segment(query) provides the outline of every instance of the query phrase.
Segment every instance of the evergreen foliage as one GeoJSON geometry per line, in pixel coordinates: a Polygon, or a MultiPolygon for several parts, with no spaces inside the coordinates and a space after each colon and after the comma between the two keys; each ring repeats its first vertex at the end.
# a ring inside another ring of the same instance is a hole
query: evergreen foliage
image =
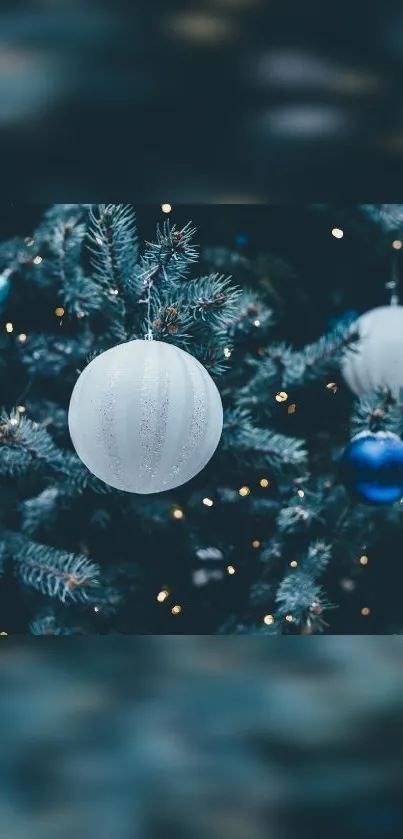
{"type": "MultiPolygon", "coordinates": [[[[397,523],[397,507],[375,512],[359,505],[352,510],[350,499],[338,482],[338,462],[343,444],[340,438],[323,447],[321,458],[312,451],[312,441],[299,432],[290,434],[295,395],[308,387],[337,388],[341,356],[357,339],[354,316],[343,317],[324,335],[303,347],[296,347],[278,337],[276,295],[263,292],[274,276],[293,276],[282,261],[274,257],[251,258],[222,248],[197,248],[197,232],[191,221],[179,229],[167,219],[157,230],[155,241],[140,244],[133,207],[119,204],[58,204],[48,209],[30,238],[13,238],[0,246],[0,270],[11,276],[12,288],[8,304],[33,309],[32,326],[27,337],[3,331],[0,369],[3,411],[0,421],[0,565],[4,581],[16,579],[20,587],[13,594],[23,631],[41,634],[172,632],[172,608],[180,604],[175,632],[305,634],[326,630],[326,611],[333,607],[327,591],[335,564],[357,563],[357,556],[381,523],[397,523]],[[67,406],[77,377],[90,359],[118,343],[147,336],[151,330],[153,338],[172,343],[197,357],[214,377],[223,397],[224,415],[223,439],[210,465],[189,484],[170,493],[148,498],[115,491],[91,475],[74,453],[67,430],[67,406]],[[19,402],[10,402],[10,379],[13,375],[24,384],[19,402]],[[56,325],[42,321],[37,312],[53,305],[59,313],[56,325]],[[263,281],[256,291],[256,277],[263,281]]],[[[388,393],[381,392],[353,405],[350,434],[370,428],[402,431],[402,412],[388,393]]],[[[366,207],[353,210],[361,223],[384,225],[385,211],[366,207]]]]}

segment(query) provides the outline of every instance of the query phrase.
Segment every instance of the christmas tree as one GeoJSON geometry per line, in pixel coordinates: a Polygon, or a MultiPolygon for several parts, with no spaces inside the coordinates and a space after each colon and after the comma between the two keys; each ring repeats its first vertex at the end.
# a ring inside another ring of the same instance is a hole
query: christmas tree
{"type": "MultiPolygon", "coordinates": [[[[365,504],[352,475],[343,476],[343,454],[355,434],[401,433],[399,398],[386,386],[356,399],[343,380],[342,365],[359,344],[358,314],[381,303],[397,303],[399,232],[403,217],[401,205],[321,206],[278,210],[285,232],[304,226],[340,249],[347,240],[348,250],[324,262],[328,275],[317,281],[315,305],[308,299],[295,268],[298,261],[292,241],[281,240],[281,254],[262,252],[240,229],[234,242],[208,245],[212,214],[232,208],[192,208],[201,221],[175,223],[175,212],[168,204],[153,240],[143,241],[137,230],[150,210],[123,205],[60,204],[34,210],[39,217],[30,228],[5,239],[0,248],[2,326],[0,376],[2,416],[0,430],[1,527],[0,536],[2,632],[55,634],[285,634],[399,632],[395,609],[374,610],[375,596],[394,600],[390,586],[391,562],[382,571],[382,557],[393,555],[401,527],[401,503],[365,504]],[[175,346],[196,358],[210,374],[220,391],[224,412],[222,439],[211,461],[193,479],[168,492],[150,495],[118,491],[93,475],[75,453],[68,429],[68,408],[76,380],[90,362],[118,344],[148,338],[175,346]]],[[[274,208],[239,207],[236,221],[264,226],[274,208]]]]}

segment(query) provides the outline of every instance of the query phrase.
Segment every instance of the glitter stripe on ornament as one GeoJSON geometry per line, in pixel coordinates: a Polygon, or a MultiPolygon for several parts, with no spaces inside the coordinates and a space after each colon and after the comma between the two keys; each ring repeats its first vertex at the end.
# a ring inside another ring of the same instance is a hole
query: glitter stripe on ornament
{"type": "Polygon", "coordinates": [[[147,493],[147,488],[158,472],[165,440],[168,421],[169,397],[169,373],[167,365],[162,353],[163,347],[156,342],[152,347],[150,354],[146,357],[143,369],[143,375],[141,391],[141,406],[140,439],[142,446],[142,453],[139,477],[143,487],[143,491],[147,493]]]}
{"type": "Polygon", "coordinates": [[[120,456],[115,435],[117,425],[115,417],[119,412],[119,407],[117,397],[117,387],[121,378],[121,371],[114,369],[112,354],[109,359],[109,366],[106,372],[105,383],[101,400],[95,406],[97,410],[99,418],[99,425],[97,429],[98,437],[100,445],[105,449],[110,469],[113,476],[117,481],[120,486],[124,483],[123,466],[120,456]]]}
{"type": "MultiPolygon", "coordinates": [[[[193,410],[189,429],[185,438],[186,442],[170,474],[170,478],[174,477],[181,469],[182,471],[182,483],[187,481],[199,471],[197,467],[197,460],[192,463],[191,471],[188,470],[184,472],[182,468],[192,458],[195,451],[201,444],[207,433],[207,422],[209,402],[205,379],[201,374],[202,367],[200,365],[197,370],[198,375],[195,383],[189,367],[187,356],[184,357],[185,374],[187,382],[187,387],[192,387],[193,393],[193,410]]],[[[194,366],[192,370],[194,374],[194,366]]]]}

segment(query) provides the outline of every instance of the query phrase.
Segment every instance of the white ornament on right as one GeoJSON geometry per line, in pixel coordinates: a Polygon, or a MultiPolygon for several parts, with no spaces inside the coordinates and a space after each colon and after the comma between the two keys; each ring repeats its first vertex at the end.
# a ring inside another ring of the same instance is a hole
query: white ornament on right
{"type": "Polygon", "coordinates": [[[356,396],[361,398],[379,388],[388,388],[394,397],[403,402],[403,306],[391,305],[378,307],[369,311],[359,317],[356,324],[360,340],[346,350],[341,366],[343,376],[346,383],[356,396]]]}

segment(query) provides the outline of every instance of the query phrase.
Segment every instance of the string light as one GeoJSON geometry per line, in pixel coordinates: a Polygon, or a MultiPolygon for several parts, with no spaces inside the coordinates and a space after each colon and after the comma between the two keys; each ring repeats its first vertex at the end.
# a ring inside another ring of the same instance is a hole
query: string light
{"type": "Polygon", "coordinates": [[[34,243],[34,239],[30,237],[28,237],[24,239],[25,244],[29,247],[31,247],[34,243]]]}
{"type": "Polygon", "coordinates": [[[332,230],[332,234],[334,238],[339,239],[343,238],[344,234],[343,230],[338,228],[333,228],[332,230]]]}
{"type": "Polygon", "coordinates": [[[159,592],[157,596],[157,601],[160,603],[164,602],[169,596],[169,592],[165,590],[163,590],[159,592]]]}
{"type": "Polygon", "coordinates": [[[267,488],[269,485],[269,480],[266,478],[262,478],[260,481],[260,486],[264,488],[267,488]]]}
{"type": "Polygon", "coordinates": [[[22,343],[24,343],[26,341],[27,337],[28,336],[24,333],[22,333],[18,335],[18,340],[22,343]]]}
{"type": "Polygon", "coordinates": [[[392,243],[392,247],[396,250],[400,250],[401,249],[403,244],[401,240],[394,240],[392,243]]]}
{"type": "Polygon", "coordinates": [[[274,623],[274,619],[273,615],[269,614],[268,614],[264,616],[263,621],[266,625],[271,625],[274,623]]]}
{"type": "Polygon", "coordinates": [[[11,417],[10,424],[14,426],[18,425],[18,419],[14,417],[12,419],[11,417]]]}
{"type": "Polygon", "coordinates": [[[78,311],[77,314],[77,318],[82,319],[85,315],[86,314],[82,311],[78,311]]]}
{"type": "Polygon", "coordinates": [[[253,323],[254,326],[258,328],[259,326],[260,328],[260,320],[256,319],[253,323]]]}
{"type": "Polygon", "coordinates": [[[41,263],[43,261],[41,256],[38,255],[33,259],[33,263],[37,265],[41,263]]]}
{"type": "Polygon", "coordinates": [[[370,613],[370,609],[367,607],[365,607],[361,609],[361,614],[364,616],[368,616],[370,613]]]}
{"type": "Polygon", "coordinates": [[[288,414],[294,414],[296,410],[296,404],[294,403],[290,405],[289,405],[287,410],[288,414]]]}
{"type": "Polygon", "coordinates": [[[297,567],[298,564],[297,561],[294,560],[290,562],[290,566],[293,568],[297,567]]]}
{"type": "Polygon", "coordinates": [[[288,399],[288,395],[285,391],[281,391],[276,394],[276,398],[275,396],[277,402],[283,402],[287,400],[288,399]]]}
{"type": "Polygon", "coordinates": [[[57,307],[54,312],[55,316],[60,317],[61,317],[64,315],[65,311],[63,307],[57,307]]]}
{"type": "Polygon", "coordinates": [[[102,245],[103,244],[103,240],[100,237],[96,236],[95,235],[95,239],[98,245],[102,245]]]}
{"type": "Polygon", "coordinates": [[[207,497],[205,497],[202,502],[205,506],[210,507],[212,507],[214,504],[213,500],[207,497]]]}
{"type": "Polygon", "coordinates": [[[364,555],[360,557],[360,564],[364,566],[368,564],[369,560],[368,556],[364,555]]]}
{"type": "Polygon", "coordinates": [[[227,571],[229,575],[231,575],[235,574],[235,569],[232,565],[228,565],[227,567],[227,571]]]}
{"type": "Polygon", "coordinates": [[[297,492],[298,496],[301,498],[303,498],[305,496],[305,492],[301,489],[300,488],[297,492]]]}
{"type": "Polygon", "coordinates": [[[177,615],[181,613],[182,609],[182,607],[178,604],[176,604],[172,609],[171,611],[173,615],[177,615]]]}
{"type": "Polygon", "coordinates": [[[227,347],[225,347],[223,351],[225,358],[230,358],[232,354],[232,351],[227,347]]]}
{"type": "Polygon", "coordinates": [[[21,405],[18,406],[18,410],[20,413],[24,413],[26,409],[25,406],[21,405]]]}
{"type": "Polygon", "coordinates": [[[98,613],[100,611],[100,607],[99,606],[95,606],[94,608],[94,612],[98,613]]]}
{"type": "Polygon", "coordinates": [[[119,293],[118,289],[110,289],[109,292],[112,295],[118,295],[119,293]]]}
{"type": "Polygon", "coordinates": [[[2,631],[1,633],[0,631],[0,635],[2,636],[6,636],[9,634],[6,632],[2,631]]]}
{"type": "Polygon", "coordinates": [[[293,620],[293,616],[291,615],[286,615],[286,617],[285,618],[287,622],[292,622],[293,620]]]}
{"type": "Polygon", "coordinates": [[[161,208],[162,212],[166,213],[170,213],[172,209],[172,208],[171,204],[167,203],[163,203],[161,206],[161,208]]]}
{"type": "Polygon", "coordinates": [[[12,333],[14,328],[13,324],[10,322],[6,323],[6,324],[5,328],[8,333],[12,333]]]}
{"type": "Polygon", "coordinates": [[[252,543],[252,546],[255,548],[259,548],[261,544],[262,543],[258,540],[254,540],[252,543]]]}
{"type": "Polygon", "coordinates": [[[172,512],[172,514],[174,518],[179,520],[184,518],[184,513],[182,509],[180,508],[174,508],[172,512]]]}
{"type": "Polygon", "coordinates": [[[337,384],[334,382],[330,382],[326,384],[326,389],[330,390],[334,393],[338,392],[337,391],[337,384]]]}
{"type": "Polygon", "coordinates": [[[239,495],[243,497],[245,497],[249,495],[251,491],[249,487],[247,486],[242,486],[239,490],[239,495]]]}

